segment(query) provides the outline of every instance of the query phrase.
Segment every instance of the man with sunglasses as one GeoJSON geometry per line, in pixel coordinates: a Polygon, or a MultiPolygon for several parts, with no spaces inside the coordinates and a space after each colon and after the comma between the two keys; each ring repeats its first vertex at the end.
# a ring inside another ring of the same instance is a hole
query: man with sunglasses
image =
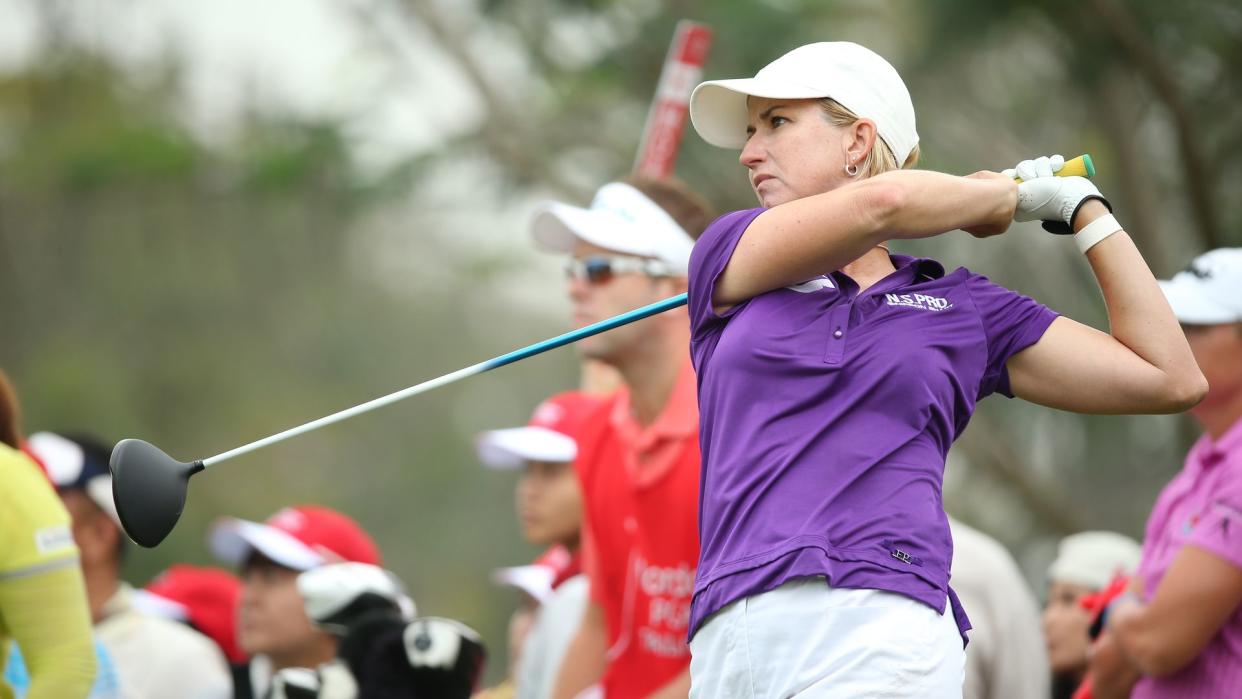
{"type": "MultiPolygon", "coordinates": [[[[583,565],[590,582],[590,600],[579,629],[563,661],[553,697],[570,699],[597,682],[607,697],[687,697],[689,654],[685,642],[695,565],[698,556],[697,513],[699,462],[696,380],[688,356],[689,326],[684,309],[674,310],[578,342],[583,357],[616,368],[624,383],[603,409],[607,419],[595,420],[580,438],[575,466],[581,485],[584,509],[583,565]]],[[[603,186],[588,209],[560,203],[546,204],[535,216],[531,231],[539,247],[570,256],[566,266],[574,326],[580,327],[686,291],[689,256],[696,238],[713,218],[707,202],[680,182],[636,178],[603,186]]]]}

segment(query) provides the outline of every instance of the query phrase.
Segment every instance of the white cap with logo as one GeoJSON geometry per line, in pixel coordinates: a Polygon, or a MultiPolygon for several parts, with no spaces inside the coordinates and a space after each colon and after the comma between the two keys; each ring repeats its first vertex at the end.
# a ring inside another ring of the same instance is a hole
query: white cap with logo
{"type": "Polygon", "coordinates": [[[689,259],[694,240],[665,210],[633,186],[615,181],[603,186],[596,194],[589,209],[558,202],[548,202],[537,210],[532,221],[531,231],[536,243],[548,250],[565,253],[572,252],[576,241],[580,240],[615,252],[660,260],[670,267],[672,271],[683,276],[688,273],[689,259]]]}
{"type": "Polygon", "coordinates": [[[695,129],[704,140],[719,147],[742,148],[745,144],[748,118],[747,96],[781,99],[831,98],[858,116],[875,121],[879,136],[888,146],[899,164],[903,163],[918,143],[913,104],[906,86],[893,66],[875,52],[853,42],[820,42],[802,46],[787,53],[764,67],[753,78],[707,81],[696,87],[691,98],[690,113],[695,129]]]}
{"type": "Polygon", "coordinates": [[[1177,319],[1186,325],[1215,325],[1242,322],[1242,248],[1219,248],[1196,257],[1187,268],[1170,279],[1159,283],[1177,319]]]}
{"type": "Polygon", "coordinates": [[[1101,590],[1118,574],[1133,575],[1141,559],[1141,548],[1138,542],[1124,535],[1108,531],[1086,531],[1065,537],[1059,544],[1057,557],[1050,566],[1048,576],[1050,580],[1082,586],[1092,590],[1101,590]]]}

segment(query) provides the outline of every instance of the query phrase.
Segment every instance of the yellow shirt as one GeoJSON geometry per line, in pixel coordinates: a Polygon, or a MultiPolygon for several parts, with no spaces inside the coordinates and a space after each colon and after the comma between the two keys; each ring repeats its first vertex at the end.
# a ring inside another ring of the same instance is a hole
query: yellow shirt
{"type": "Polygon", "coordinates": [[[70,516],[52,487],[38,467],[24,454],[0,443],[0,579],[35,574],[42,570],[74,564],[78,553],[72,537],[70,516]]]}
{"type": "MultiPolygon", "coordinates": [[[[93,671],[94,658],[84,591],[78,566],[78,552],[72,537],[70,516],[37,465],[21,452],[0,444],[0,669],[5,665],[10,640],[16,638],[31,667],[46,659],[49,676],[59,671],[76,676],[85,672],[83,695],[93,671]]],[[[0,699],[12,697],[11,690],[0,680],[0,699]]]]}

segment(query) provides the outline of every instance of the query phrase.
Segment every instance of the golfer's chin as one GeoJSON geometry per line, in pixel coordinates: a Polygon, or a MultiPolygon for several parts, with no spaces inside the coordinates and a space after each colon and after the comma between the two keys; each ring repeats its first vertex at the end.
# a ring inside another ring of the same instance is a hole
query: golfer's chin
{"type": "Polygon", "coordinates": [[[791,194],[775,180],[765,180],[758,188],[754,190],[760,205],[765,208],[771,208],[787,202],[796,198],[791,194]]]}
{"type": "Polygon", "coordinates": [[[579,356],[583,359],[601,361],[608,364],[609,355],[604,344],[597,341],[596,338],[588,338],[578,342],[576,346],[579,356]]]}

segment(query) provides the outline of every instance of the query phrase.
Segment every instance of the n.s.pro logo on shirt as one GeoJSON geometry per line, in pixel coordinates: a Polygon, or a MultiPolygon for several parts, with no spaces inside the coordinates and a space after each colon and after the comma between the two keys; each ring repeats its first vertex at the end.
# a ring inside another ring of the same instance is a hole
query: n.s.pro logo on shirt
{"type": "Polygon", "coordinates": [[[941,297],[919,294],[898,294],[886,293],[885,298],[887,306],[905,307],[927,311],[938,312],[952,308],[953,304],[946,299],[941,297]]]}

